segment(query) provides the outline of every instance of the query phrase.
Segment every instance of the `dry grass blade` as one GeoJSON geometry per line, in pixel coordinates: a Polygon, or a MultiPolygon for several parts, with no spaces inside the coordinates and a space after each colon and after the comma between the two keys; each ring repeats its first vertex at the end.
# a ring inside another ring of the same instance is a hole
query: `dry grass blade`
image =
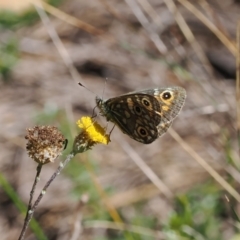
{"type": "Polygon", "coordinates": [[[159,190],[154,184],[150,183],[151,184],[145,184],[135,188],[127,190],[123,192],[117,193],[109,198],[109,200],[114,207],[117,208],[118,208],[131,205],[132,204],[142,201],[150,199],[158,195],[159,195],[159,190]]]}
{"type": "Polygon", "coordinates": [[[88,197],[87,196],[83,196],[76,209],[76,212],[74,213],[72,227],[71,237],[70,240],[75,240],[79,239],[79,235],[80,237],[82,233],[82,209],[85,203],[82,199],[84,199],[88,200],[88,197]]]}
{"type": "Polygon", "coordinates": [[[208,0],[200,0],[199,5],[202,6],[202,7],[206,13],[213,20],[217,28],[223,33],[227,36],[228,36],[228,34],[226,30],[221,23],[218,16],[207,1],[208,0]]]}
{"type": "Polygon", "coordinates": [[[156,23],[156,24],[160,24],[159,23],[157,20],[159,19],[159,16],[150,3],[146,0],[138,0],[139,3],[145,11],[147,14],[148,12],[149,17],[151,17],[152,21],[156,23]]]}
{"type": "MultiPolygon", "coordinates": [[[[181,14],[178,10],[173,0],[164,0],[166,5],[171,13],[173,14],[178,25],[184,35],[188,41],[192,46],[195,51],[195,52],[205,68],[209,75],[212,75],[212,69],[210,66],[209,62],[204,53],[201,47],[195,38],[191,30],[187,24],[185,20],[181,14]]],[[[202,84],[203,87],[206,92],[210,95],[212,95],[208,93],[208,88],[202,84]]]]}
{"type": "Polygon", "coordinates": [[[119,13],[118,15],[118,12],[105,0],[99,0],[105,7],[108,12],[112,14],[115,18],[121,21],[125,21],[119,13]]]}
{"type": "Polygon", "coordinates": [[[231,40],[227,38],[227,36],[223,33],[211,22],[192,4],[188,1],[184,0],[178,0],[181,4],[191,12],[211,30],[219,39],[229,50],[235,57],[237,53],[237,49],[236,46],[231,40]]]}
{"type": "Polygon", "coordinates": [[[49,35],[63,60],[70,73],[72,77],[75,81],[76,83],[79,82],[83,82],[78,72],[74,66],[73,62],[71,58],[63,44],[57,33],[55,29],[52,25],[50,20],[44,9],[41,5],[41,2],[38,2],[36,5],[34,1],[34,5],[44,25],[47,30],[49,35]]]}
{"type": "Polygon", "coordinates": [[[121,145],[122,148],[135,163],[143,172],[152,182],[160,191],[166,198],[170,199],[174,196],[170,189],[166,186],[152,170],[143,160],[131,146],[127,143],[123,142],[121,145]]]}
{"type": "Polygon", "coordinates": [[[113,219],[116,222],[121,223],[122,221],[121,217],[120,216],[115,208],[108,199],[108,197],[102,186],[95,175],[92,167],[90,163],[89,163],[86,158],[84,161],[85,166],[88,171],[93,182],[95,186],[95,187],[104,203],[110,215],[113,219]]]}
{"type": "Polygon", "coordinates": [[[230,195],[232,195],[239,203],[240,201],[240,196],[238,192],[227,182],[211,167],[208,163],[191,148],[175,131],[171,128],[168,131],[175,140],[180,144],[182,148],[198,162],[214,179],[227,191],[228,191],[230,195]]]}
{"type": "Polygon", "coordinates": [[[98,29],[89,24],[82,21],[65,13],[58,9],[50,5],[43,1],[34,1],[34,4],[43,9],[54,16],[70,24],[94,35],[100,35],[104,33],[104,31],[98,29]]]}
{"type": "Polygon", "coordinates": [[[234,167],[231,165],[227,166],[225,169],[231,176],[236,182],[240,184],[240,174],[238,170],[234,167]]]}
{"type": "Polygon", "coordinates": [[[237,49],[236,66],[236,93],[237,111],[237,134],[238,140],[239,154],[240,156],[240,21],[238,22],[237,31],[237,49]]]}
{"type": "Polygon", "coordinates": [[[123,223],[116,223],[118,224],[108,221],[85,221],[83,225],[84,225],[84,228],[98,228],[113,229],[117,230],[134,232],[139,234],[155,238],[161,240],[165,239],[165,238],[162,232],[158,231],[156,231],[146,228],[138,226],[122,224],[123,223]]]}
{"type": "Polygon", "coordinates": [[[161,40],[156,32],[151,29],[150,24],[148,20],[144,14],[141,9],[135,1],[136,0],[125,0],[125,1],[131,9],[138,20],[142,25],[144,28],[149,34],[149,36],[152,41],[155,45],[161,54],[166,54],[167,50],[166,46],[165,45],[161,40]]]}

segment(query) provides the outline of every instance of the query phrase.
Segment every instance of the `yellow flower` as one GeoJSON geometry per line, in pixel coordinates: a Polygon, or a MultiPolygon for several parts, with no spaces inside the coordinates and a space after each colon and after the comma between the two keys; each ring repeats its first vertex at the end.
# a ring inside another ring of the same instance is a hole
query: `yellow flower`
{"type": "Polygon", "coordinates": [[[89,149],[94,145],[99,143],[107,145],[110,141],[110,137],[107,133],[106,135],[105,129],[101,127],[98,123],[91,118],[89,117],[82,117],[81,119],[77,121],[77,123],[78,127],[82,130],[80,134],[75,138],[74,145],[74,152],[76,153],[83,152],[89,149]]]}
{"type": "Polygon", "coordinates": [[[77,123],[78,127],[86,131],[88,135],[91,140],[97,143],[101,143],[106,145],[108,144],[110,140],[109,135],[107,135],[104,129],[95,121],[93,121],[93,119],[89,117],[82,117],[81,119],[77,121],[77,123]]]}

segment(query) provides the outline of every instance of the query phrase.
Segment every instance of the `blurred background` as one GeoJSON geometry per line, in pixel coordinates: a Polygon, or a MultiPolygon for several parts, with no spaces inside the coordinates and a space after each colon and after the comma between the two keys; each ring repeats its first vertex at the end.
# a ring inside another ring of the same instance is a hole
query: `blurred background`
{"type": "MultiPolygon", "coordinates": [[[[239,240],[239,202],[240,164],[238,152],[236,89],[236,57],[238,56],[236,34],[240,18],[240,0],[234,0],[124,0],[50,0],[46,2],[23,0],[0,0],[0,207],[0,239],[17,239],[22,228],[30,191],[35,177],[37,164],[30,159],[26,152],[26,129],[38,125],[56,125],[69,141],[68,147],[64,152],[62,159],[70,152],[73,140],[79,131],[75,123],[81,116],[92,116],[96,95],[101,96],[104,89],[104,98],[114,97],[132,91],[155,87],[180,86],[187,90],[187,98],[184,107],[168,132],[150,145],[141,144],[131,139],[116,127],[112,133],[110,145],[97,145],[91,151],[77,155],[51,185],[35,213],[35,220],[26,233],[26,239],[39,239],[134,240],[162,239],[171,240],[239,240]],[[78,81],[86,86],[90,91],[78,85],[78,81]]],[[[44,166],[35,194],[35,198],[59,164],[59,160],[44,166]]],[[[106,127],[106,118],[98,117],[102,125],[106,127]]],[[[108,132],[113,127],[109,123],[108,132]]]]}

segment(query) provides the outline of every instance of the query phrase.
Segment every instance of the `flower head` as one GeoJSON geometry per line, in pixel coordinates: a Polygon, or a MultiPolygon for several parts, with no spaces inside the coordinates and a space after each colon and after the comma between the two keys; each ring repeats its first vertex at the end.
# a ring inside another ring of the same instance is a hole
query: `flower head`
{"type": "Polygon", "coordinates": [[[91,118],[89,117],[82,117],[81,119],[77,121],[77,123],[78,127],[82,130],[80,134],[75,138],[74,145],[74,153],[83,152],[89,149],[96,144],[101,143],[106,145],[110,142],[110,138],[108,134],[106,134],[105,129],[101,127],[98,123],[91,118]]]}
{"type": "Polygon", "coordinates": [[[56,127],[52,126],[34,126],[36,127],[27,129],[28,133],[25,137],[28,140],[26,148],[30,157],[35,161],[41,164],[45,164],[50,162],[54,162],[55,159],[60,155],[63,150],[65,146],[65,141],[66,141],[64,137],[56,127]]]}

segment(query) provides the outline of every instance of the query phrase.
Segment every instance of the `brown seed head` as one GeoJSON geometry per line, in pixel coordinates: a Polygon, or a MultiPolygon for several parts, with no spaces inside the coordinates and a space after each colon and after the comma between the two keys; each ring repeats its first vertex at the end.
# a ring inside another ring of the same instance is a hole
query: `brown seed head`
{"type": "Polygon", "coordinates": [[[57,128],[53,126],[34,126],[36,127],[27,129],[28,134],[25,137],[28,141],[26,145],[26,148],[28,152],[29,157],[30,157],[35,161],[41,164],[45,164],[49,162],[54,162],[55,159],[60,155],[64,148],[65,142],[65,138],[57,128]]]}

